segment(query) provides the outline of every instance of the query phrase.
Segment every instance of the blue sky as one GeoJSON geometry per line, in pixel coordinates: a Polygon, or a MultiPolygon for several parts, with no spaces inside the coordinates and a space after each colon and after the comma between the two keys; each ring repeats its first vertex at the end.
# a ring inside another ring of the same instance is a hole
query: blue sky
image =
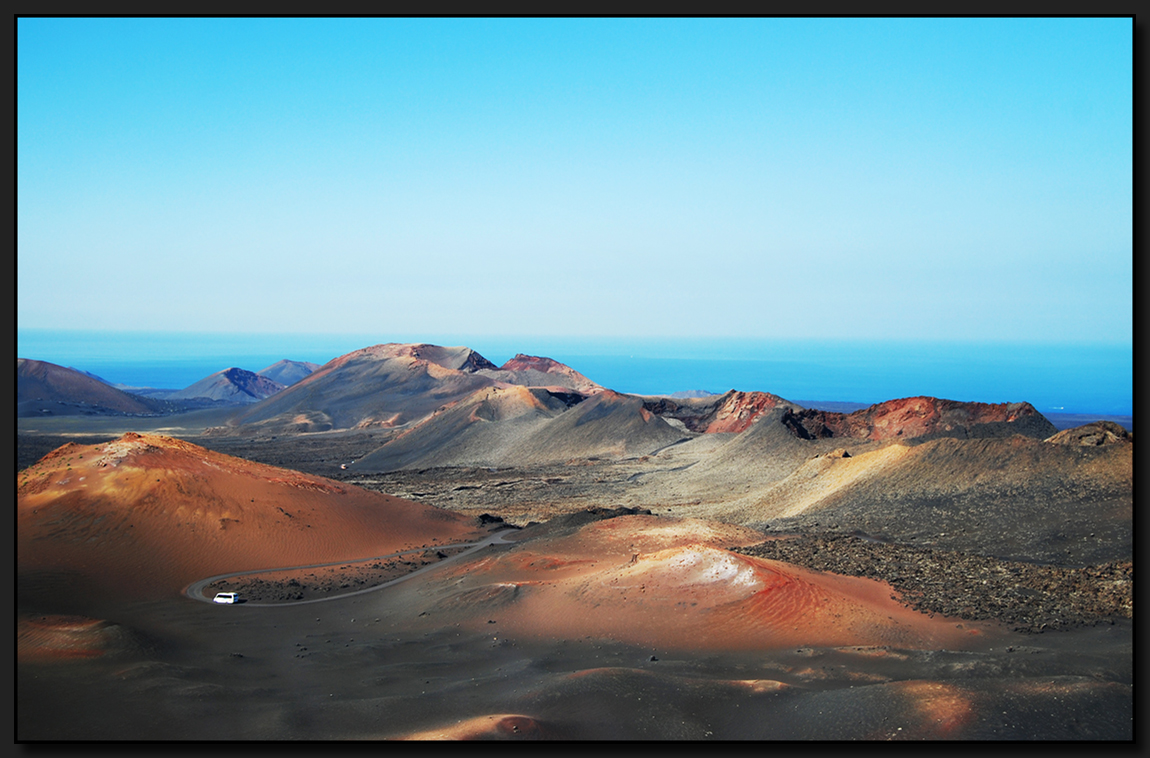
{"type": "Polygon", "coordinates": [[[17,314],[19,327],[237,332],[893,339],[1132,343],[1132,21],[1128,19],[460,19],[21,19],[17,23],[17,314]]]}

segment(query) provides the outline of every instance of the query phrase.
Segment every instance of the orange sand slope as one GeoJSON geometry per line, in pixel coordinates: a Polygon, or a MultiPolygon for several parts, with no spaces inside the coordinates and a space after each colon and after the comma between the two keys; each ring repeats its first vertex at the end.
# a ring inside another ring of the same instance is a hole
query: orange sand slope
{"type": "Polygon", "coordinates": [[[192,581],[217,573],[365,558],[420,546],[466,541],[479,533],[473,520],[443,510],[368,491],[326,479],[223,455],[169,437],[129,433],[110,443],[88,446],[64,445],[18,475],[17,559],[19,570],[51,568],[78,572],[100,584],[153,596],[178,591],[192,581]]]}
{"type": "Polygon", "coordinates": [[[921,648],[956,647],[973,640],[985,628],[920,614],[898,604],[886,583],[809,571],[789,564],[736,554],[724,548],[755,543],[763,538],[752,530],[693,519],[673,519],[634,515],[594,522],[569,535],[528,540],[508,551],[466,564],[442,575],[440,588],[425,618],[431,623],[455,622],[485,628],[507,637],[603,637],[666,649],[767,649],[793,646],[884,645],[921,648]]]}

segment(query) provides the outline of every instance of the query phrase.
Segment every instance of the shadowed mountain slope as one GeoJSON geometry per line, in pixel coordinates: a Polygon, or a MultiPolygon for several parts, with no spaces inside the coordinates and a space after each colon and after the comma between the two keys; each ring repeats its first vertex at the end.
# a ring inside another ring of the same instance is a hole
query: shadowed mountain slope
{"type": "Polygon", "coordinates": [[[208,376],[184,389],[167,394],[168,399],[176,400],[200,398],[238,404],[256,403],[281,391],[284,385],[248,370],[232,367],[208,376]]]}
{"type": "Polygon", "coordinates": [[[519,444],[509,450],[510,460],[528,463],[557,463],[577,459],[600,457],[614,458],[646,455],[691,436],[644,409],[642,398],[604,390],[552,419],[523,438],[519,444]]]}
{"type": "Polygon", "coordinates": [[[47,362],[17,358],[17,415],[22,416],[38,416],[47,411],[53,414],[66,415],[85,413],[111,413],[148,414],[170,411],[172,406],[166,403],[133,395],[110,386],[94,376],[47,362]]]}
{"type": "Polygon", "coordinates": [[[523,439],[574,404],[583,400],[583,396],[573,392],[566,393],[516,386],[485,387],[463,399],[446,405],[353,464],[355,471],[374,472],[441,466],[489,466],[504,465],[513,458],[512,452],[523,439]]]}
{"type": "Polygon", "coordinates": [[[462,400],[441,409],[355,463],[354,470],[365,473],[435,466],[499,466],[550,464],[592,458],[617,458],[647,454],[691,436],[644,409],[642,399],[604,390],[584,400],[582,394],[554,389],[503,386],[483,389],[462,400]]]}

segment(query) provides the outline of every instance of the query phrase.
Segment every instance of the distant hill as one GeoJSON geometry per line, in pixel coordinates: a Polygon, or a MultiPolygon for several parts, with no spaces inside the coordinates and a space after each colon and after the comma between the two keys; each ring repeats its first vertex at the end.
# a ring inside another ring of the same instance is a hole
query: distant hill
{"type": "Polygon", "coordinates": [[[319,368],[319,364],[284,359],[257,372],[259,375],[278,383],[286,387],[296,383],[312,373],[319,368]]]}
{"type": "Polygon", "coordinates": [[[1121,425],[1112,421],[1100,420],[1074,428],[1062,430],[1045,440],[1052,443],[1090,447],[1132,443],[1133,435],[1121,425]]]}
{"type": "Polygon", "coordinates": [[[391,343],[362,348],[332,360],[281,392],[232,418],[231,427],[237,430],[319,431],[378,427],[391,428],[409,425],[482,389],[507,385],[548,387],[557,391],[594,392],[603,388],[572,369],[551,359],[518,355],[499,368],[471,348],[391,343]]]}
{"type": "MultiPolygon", "coordinates": [[[[116,386],[115,384],[94,373],[84,370],[75,368],[70,366],[71,367],[66,367],[70,370],[76,371],[110,386],[116,386]]],[[[125,389],[122,387],[118,387],[118,389],[125,389]]]]}
{"type": "Polygon", "coordinates": [[[23,417],[47,415],[118,414],[153,414],[171,412],[176,406],[160,401],[136,396],[117,389],[86,373],[47,362],[17,358],[17,415],[23,417]]]}
{"type": "Polygon", "coordinates": [[[213,374],[181,390],[168,394],[167,399],[178,400],[203,398],[230,403],[256,403],[281,391],[284,385],[253,372],[233,367],[213,374]]]}
{"type": "Polygon", "coordinates": [[[231,422],[232,428],[273,430],[284,432],[397,426],[419,420],[446,403],[458,400],[482,387],[494,385],[493,380],[476,374],[479,369],[497,367],[467,347],[445,347],[423,344],[390,344],[363,348],[333,359],[290,387],[236,415],[231,422]]]}
{"type": "Polygon", "coordinates": [[[803,400],[800,399],[793,402],[803,408],[810,409],[847,413],[867,408],[871,404],[846,401],[825,401],[803,400]]]}
{"type": "Polygon", "coordinates": [[[748,428],[759,416],[779,406],[787,407],[799,412],[800,407],[773,394],[761,392],[744,392],[731,390],[723,395],[706,395],[701,397],[661,398],[647,398],[644,403],[646,410],[662,417],[678,419],[691,431],[702,433],[741,432],[748,428]]]}
{"type": "Polygon", "coordinates": [[[804,438],[845,438],[875,440],[911,439],[998,437],[1015,434],[1044,439],[1058,430],[1030,404],[1025,402],[993,404],[965,402],[920,396],[886,401],[851,413],[842,413],[809,409],[792,412],[783,421],[798,436],[804,438]]]}
{"type": "Polygon", "coordinates": [[[498,369],[481,369],[477,373],[499,381],[517,385],[542,387],[551,386],[565,387],[587,394],[602,391],[602,387],[575,370],[550,358],[518,354],[498,369]]]}
{"type": "Polygon", "coordinates": [[[1043,413],[1058,430],[1066,430],[1098,421],[1108,421],[1116,423],[1123,427],[1128,432],[1134,432],[1133,415],[1119,415],[1053,412],[1043,413]]]}
{"type": "Polygon", "coordinates": [[[715,395],[716,393],[705,390],[685,390],[672,393],[669,397],[678,399],[687,398],[702,398],[715,395]]]}
{"type": "Polygon", "coordinates": [[[355,471],[378,472],[417,467],[448,466],[486,466],[510,459],[521,442],[568,408],[569,404],[583,401],[583,396],[577,393],[563,394],[541,388],[510,387],[484,387],[462,399],[444,406],[382,446],[353,463],[355,471]]]}

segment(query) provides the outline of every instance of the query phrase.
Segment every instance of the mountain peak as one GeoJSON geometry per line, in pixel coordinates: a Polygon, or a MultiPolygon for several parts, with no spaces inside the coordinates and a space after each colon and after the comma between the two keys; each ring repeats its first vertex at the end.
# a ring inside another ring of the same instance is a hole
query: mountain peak
{"type": "Polygon", "coordinates": [[[492,365],[493,372],[486,374],[500,381],[529,386],[562,386],[585,393],[594,393],[602,391],[602,387],[574,369],[549,357],[535,356],[519,353],[497,369],[492,365]]]}
{"type": "Polygon", "coordinates": [[[237,367],[229,367],[197,382],[184,389],[169,395],[169,399],[181,399],[204,398],[235,403],[254,403],[276,394],[283,389],[284,385],[253,372],[237,367]]]}

